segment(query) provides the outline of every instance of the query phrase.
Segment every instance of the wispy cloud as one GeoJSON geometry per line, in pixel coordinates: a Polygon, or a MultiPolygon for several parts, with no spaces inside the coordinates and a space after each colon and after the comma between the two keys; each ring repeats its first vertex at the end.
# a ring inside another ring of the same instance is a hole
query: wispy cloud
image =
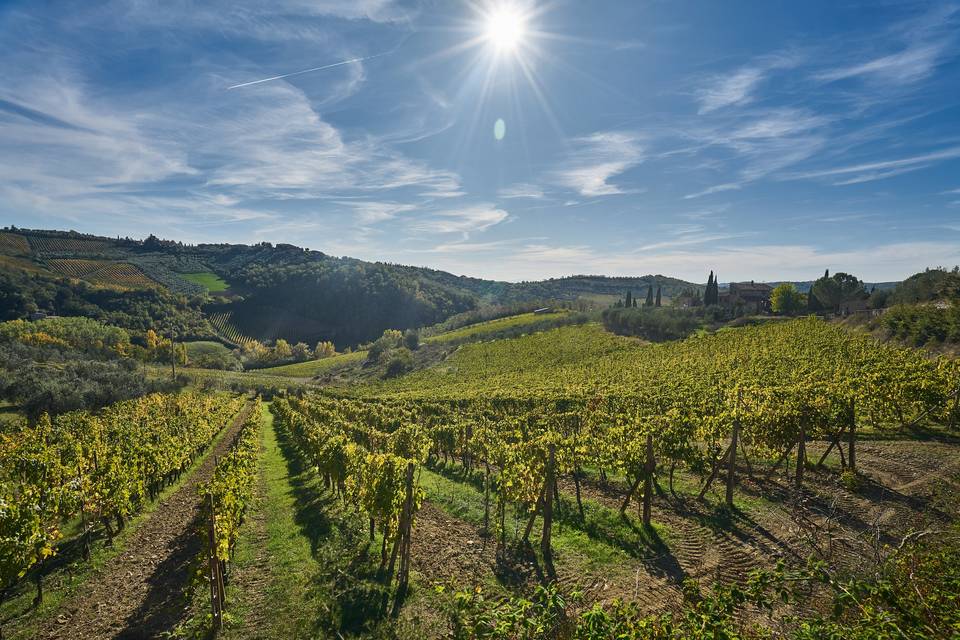
{"type": "Polygon", "coordinates": [[[787,179],[807,179],[840,176],[852,174],[860,174],[857,178],[849,179],[838,184],[851,184],[890,177],[902,173],[921,169],[933,163],[951,159],[960,158],[960,145],[919,155],[893,160],[878,161],[845,166],[834,167],[827,169],[795,173],[783,176],[787,179]]]}
{"type": "Polygon", "coordinates": [[[749,67],[738,70],[731,75],[715,79],[710,87],[701,91],[699,97],[701,105],[698,113],[706,114],[728,106],[746,104],[753,100],[753,93],[758,84],[766,77],[766,71],[762,69],[749,67]]]}
{"type": "Polygon", "coordinates": [[[700,103],[699,114],[704,115],[726,107],[746,105],[754,101],[756,90],[772,71],[791,67],[797,65],[797,60],[791,56],[776,56],[762,58],[747,66],[742,67],[730,73],[715,76],[709,81],[707,86],[698,92],[698,98],[700,103]]]}
{"type": "Polygon", "coordinates": [[[931,75],[947,49],[947,42],[941,42],[914,46],[897,53],[884,56],[865,62],[820,73],[815,75],[816,79],[829,82],[859,77],[867,77],[898,84],[909,84],[925,79],[931,75]]]}
{"type": "Polygon", "coordinates": [[[644,151],[638,136],[634,133],[613,131],[597,133],[573,140],[572,144],[575,150],[566,162],[564,167],[554,172],[552,178],[557,184],[574,190],[586,197],[617,195],[631,192],[609,181],[642,162],[644,158],[644,151]]]}
{"type": "MultiPolygon", "coordinates": [[[[933,75],[937,67],[952,56],[952,46],[955,39],[953,28],[956,23],[955,17],[960,9],[957,5],[947,2],[933,5],[929,11],[892,26],[886,37],[879,37],[880,42],[896,43],[897,50],[879,55],[865,56],[867,60],[822,71],[812,76],[817,80],[829,82],[851,79],[861,79],[876,82],[885,86],[908,85],[924,80],[933,75]]],[[[872,46],[878,39],[873,37],[872,46]]]]}
{"type": "Polygon", "coordinates": [[[354,210],[357,216],[357,220],[364,225],[374,224],[394,219],[399,215],[417,210],[417,206],[413,204],[405,204],[393,202],[361,201],[341,201],[342,204],[354,210]]]}
{"type": "Polygon", "coordinates": [[[429,217],[419,219],[410,226],[415,230],[430,233],[463,233],[465,237],[474,232],[481,232],[503,222],[509,218],[509,212],[486,203],[462,208],[449,210],[432,213],[429,217]]]}
{"type": "Polygon", "coordinates": [[[500,189],[498,192],[499,197],[505,199],[543,199],[545,196],[544,190],[539,186],[533,184],[521,183],[500,189]]]}
{"type": "Polygon", "coordinates": [[[738,190],[742,188],[741,184],[737,183],[725,183],[710,187],[704,190],[690,194],[685,195],[683,199],[694,199],[722,192],[738,190]]]}

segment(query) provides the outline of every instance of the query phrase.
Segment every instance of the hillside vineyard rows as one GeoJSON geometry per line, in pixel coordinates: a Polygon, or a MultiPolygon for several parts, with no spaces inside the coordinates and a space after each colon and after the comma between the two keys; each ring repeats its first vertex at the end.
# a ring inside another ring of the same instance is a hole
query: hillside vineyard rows
{"type": "MultiPolygon", "coordinates": [[[[233,608],[268,595],[238,591],[250,559],[240,540],[258,525],[246,521],[252,506],[263,500],[264,415],[270,415],[291,474],[299,463],[315,475],[323,498],[310,498],[298,517],[301,526],[318,516],[349,530],[360,518],[362,525],[353,535],[368,541],[378,603],[364,605],[369,616],[403,620],[405,607],[424,607],[422,576],[443,576],[438,587],[463,585],[455,576],[475,569],[470,553],[486,554],[517,584],[532,588],[531,571],[543,571],[533,596],[536,604],[504,595],[487,603],[480,588],[458,598],[454,629],[474,617],[477,625],[498,625],[487,607],[505,607],[504,616],[552,616],[565,609],[554,600],[586,590],[591,608],[562,637],[609,638],[589,618],[649,631],[639,637],[691,637],[672,628],[679,588],[654,572],[641,589],[641,570],[657,558],[674,557],[677,567],[665,569],[711,581],[715,598],[741,598],[723,586],[745,580],[751,570],[773,566],[773,557],[759,562],[708,526],[710,515],[678,494],[697,495],[700,499],[712,488],[732,515],[755,502],[758,470],[768,478],[779,468],[792,469],[795,492],[813,499],[822,491],[822,463],[833,451],[844,482],[857,482],[859,459],[876,464],[877,450],[871,440],[921,423],[955,426],[960,419],[960,365],[954,360],[888,344],[815,318],[728,329],[656,345],[608,334],[595,325],[570,326],[508,340],[464,344],[441,364],[395,378],[333,389],[292,386],[267,405],[230,394],[202,391],[140,397],[98,411],[45,416],[0,440],[2,584],[13,585],[30,575],[40,602],[46,565],[59,555],[63,541],[77,542],[89,557],[92,541],[104,536],[110,541],[201,457],[231,424],[216,456],[207,455],[209,471],[179,500],[188,508],[168,518],[178,535],[195,543],[170,551],[174,558],[187,554],[193,595],[186,610],[178,597],[163,605],[164,616],[147,619],[152,634],[191,612],[178,632],[193,637],[197,625],[230,632],[233,608]],[[611,550],[592,570],[620,575],[612,562],[626,562],[631,586],[607,594],[604,579],[585,584],[570,574],[570,558],[583,553],[579,530],[611,550]],[[455,568],[449,576],[436,566],[443,556],[474,569],[455,568]],[[469,526],[443,513],[473,509],[469,526]],[[662,486],[678,500],[654,503],[662,486]],[[627,512],[632,504],[643,528],[631,525],[627,512]],[[443,540],[461,546],[451,557],[443,540]]],[[[102,607],[103,591],[77,599],[59,625],[44,623],[42,637],[113,637],[122,628],[89,607],[102,607]]],[[[735,616],[727,608],[695,614],[726,630],[735,616]]],[[[115,610],[137,620],[138,598],[127,597],[115,610]]],[[[465,632],[454,637],[519,637],[513,626],[489,635],[465,632]]],[[[861,497],[838,488],[838,500],[862,509],[861,497]]],[[[788,524],[779,544],[795,544],[799,533],[788,524]]],[[[368,578],[342,573],[351,593],[368,578]]],[[[797,523],[812,522],[799,501],[792,508],[797,523]]],[[[107,571],[110,583],[124,583],[122,566],[107,571]]],[[[262,559],[263,571],[274,571],[272,550],[262,559]]],[[[750,606],[769,606],[752,590],[750,606]]],[[[843,567],[858,562],[856,554],[838,559],[843,567]]],[[[904,487],[935,473],[924,471],[904,487]]]]}
{"type": "MultiPolygon", "coordinates": [[[[3,531],[2,580],[5,585],[26,574],[32,566],[44,563],[53,553],[65,523],[78,516],[82,519],[80,540],[87,547],[94,527],[101,527],[110,537],[149,501],[155,498],[163,487],[173,482],[239,410],[243,400],[205,394],[188,393],[177,395],[152,395],[115,405],[96,415],[86,412],[67,413],[53,420],[44,414],[34,426],[0,440],[0,476],[2,483],[0,522],[3,531]]],[[[37,582],[38,598],[42,597],[41,570],[37,582]]]]}
{"type": "Polygon", "coordinates": [[[948,423],[958,419],[957,362],[945,359],[931,360],[911,350],[882,345],[815,320],[802,320],[648,348],[644,357],[608,370],[584,370],[582,380],[557,379],[545,370],[537,381],[520,373],[512,388],[530,391],[502,396],[484,388],[429,389],[373,398],[333,398],[318,394],[274,405],[281,424],[292,432],[298,445],[332,485],[347,493],[399,543],[405,507],[402,469],[408,464],[423,465],[431,455],[461,459],[465,466],[482,465],[496,471],[499,500],[494,521],[503,534],[504,501],[533,507],[531,521],[540,513],[545,517],[541,550],[549,558],[551,504],[559,474],[578,478],[583,468],[599,468],[633,480],[623,508],[643,482],[643,520],[649,524],[652,480],[661,464],[669,469],[671,490],[674,471],[681,468],[709,469],[711,481],[724,467],[728,502],[733,504],[736,452],[743,447],[759,458],[783,458],[797,450],[797,484],[803,481],[806,442],[812,438],[825,440],[844,451],[843,465],[856,469],[856,428],[863,423],[880,430],[889,425],[903,426],[922,416],[948,423]]]}

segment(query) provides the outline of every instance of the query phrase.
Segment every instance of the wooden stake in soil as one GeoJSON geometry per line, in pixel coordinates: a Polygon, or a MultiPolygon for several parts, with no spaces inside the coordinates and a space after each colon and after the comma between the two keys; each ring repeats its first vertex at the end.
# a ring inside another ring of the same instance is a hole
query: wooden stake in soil
{"type": "Polygon", "coordinates": [[[798,489],[802,487],[805,463],[806,463],[805,446],[806,433],[805,429],[806,425],[806,419],[802,417],[800,425],[800,432],[797,447],[797,463],[796,470],[795,485],[798,489]]]}
{"type": "Polygon", "coordinates": [[[856,407],[855,400],[850,399],[849,418],[850,422],[849,427],[849,440],[848,461],[851,472],[856,473],[856,407]]]}
{"type": "Polygon", "coordinates": [[[553,511],[553,502],[555,487],[555,445],[551,444],[548,450],[548,458],[546,472],[546,484],[544,492],[543,511],[543,515],[544,521],[541,542],[541,552],[548,570],[552,565],[551,538],[552,529],[553,511]]]}
{"type": "Polygon", "coordinates": [[[655,470],[655,463],[652,433],[648,432],[646,442],[646,456],[644,472],[644,492],[642,522],[645,527],[649,527],[651,522],[652,483],[655,470]]]}
{"type": "Polygon", "coordinates": [[[213,496],[209,494],[209,506],[211,515],[208,528],[208,577],[210,585],[210,591],[213,627],[218,631],[222,628],[223,603],[222,598],[222,579],[220,575],[220,564],[217,557],[216,549],[215,518],[213,496]]]}
{"type": "Polygon", "coordinates": [[[738,418],[734,418],[732,438],[728,463],[728,471],[726,485],[726,503],[729,508],[733,509],[733,504],[735,477],[736,458],[740,428],[740,422],[738,418]]]}

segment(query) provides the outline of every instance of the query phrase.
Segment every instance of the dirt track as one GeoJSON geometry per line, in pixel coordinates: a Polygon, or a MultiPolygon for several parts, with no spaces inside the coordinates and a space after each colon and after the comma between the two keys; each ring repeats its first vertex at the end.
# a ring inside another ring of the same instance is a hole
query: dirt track
{"type": "Polygon", "coordinates": [[[177,491],[163,500],[149,516],[126,541],[122,552],[110,560],[102,570],[91,576],[79,594],[62,604],[57,616],[51,618],[38,632],[39,638],[58,639],[156,638],[177,626],[183,619],[187,610],[184,589],[190,578],[190,565],[202,548],[195,522],[199,512],[198,485],[209,480],[213,473],[215,457],[225,454],[251,408],[248,404],[233,421],[226,432],[200,466],[185,480],[177,491]]]}

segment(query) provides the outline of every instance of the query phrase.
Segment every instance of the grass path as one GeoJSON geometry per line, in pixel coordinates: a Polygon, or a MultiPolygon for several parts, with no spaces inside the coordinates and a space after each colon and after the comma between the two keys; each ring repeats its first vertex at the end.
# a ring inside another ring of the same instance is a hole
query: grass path
{"type": "Polygon", "coordinates": [[[372,578],[380,545],[370,546],[365,534],[365,524],[359,516],[341,508],[340,503],[326,490],[313,470],[304,467],[284,437],[275,430],[272,415],[265,403],[263,436],[256,499],[241,532],[226,598],[229,617],[222,637],[228,639],[244,638],[283,639],[364,635],[377,629],[382,623],[378,613],[382,591],[372,578]]]}

